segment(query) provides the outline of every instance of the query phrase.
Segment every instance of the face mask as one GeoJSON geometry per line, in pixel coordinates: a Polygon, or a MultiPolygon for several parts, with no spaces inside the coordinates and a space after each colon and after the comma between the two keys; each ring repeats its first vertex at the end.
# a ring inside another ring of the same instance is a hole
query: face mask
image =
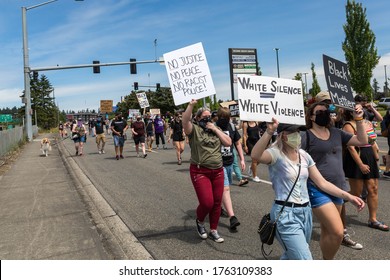
{"type": "Polygon", "coordinates": [[[81,126],[82,125],[82,121],[78,121],[78,126],[81,126]]]}
{"type": "Polygon", "coordinates": [[[229,124],[229,120],[227,119],[225,119],[221,118],[223,119],[218,119],[216,123],[218,127],[220,127],[222,129],[227,129],[227,128],[229,124]]]}
{"type": "Polygon", "coordinates": [[[211,122],[211,118],[210,117],[206,117],[204,118],[203,118],[198,121],[198,125],[204,129],[206,132],[207,130],[206,126],[208,122],[211,122]]]}
{"type": "Polygon", "coordinates": [[[327,109],[326,111],[323,111],[318,114],[315,115],[315,121],[314,121],[317,125],[322,126],[327,126],[330,122],[330,113],[327,109]]]}
{"type": "Polygon", "coordinates": [[[137,121],[141,121],[141,118],[137,118],[137,121]]]}
{"type": "Polygon", "coordinates": [[[299,132],[293,132],[295,133],[288,134],[287,137],[287,142],[285,142],[287,145],[294,149],[296,149],[300,147],[301,143],[301,137],[299,132]]]}

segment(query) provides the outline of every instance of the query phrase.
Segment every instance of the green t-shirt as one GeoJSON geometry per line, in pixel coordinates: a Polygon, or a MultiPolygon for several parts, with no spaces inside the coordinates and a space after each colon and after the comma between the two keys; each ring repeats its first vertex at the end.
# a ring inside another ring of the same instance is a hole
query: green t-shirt
{"type": "Polygon", "coordinates": [[[189,135],[189,144],[191,148],[191,163],[207,168],[212,169],[217,169],[222,167],[221,140],[212,132],[206,132],[194,122],[192,131],[189,135]]]}

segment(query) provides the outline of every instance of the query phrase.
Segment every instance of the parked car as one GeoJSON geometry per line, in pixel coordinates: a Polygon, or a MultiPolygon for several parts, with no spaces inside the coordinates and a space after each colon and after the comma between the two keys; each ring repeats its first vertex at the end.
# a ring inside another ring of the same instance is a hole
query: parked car
{"type": "Polygon", "coordinates": [[[389,107],[390,105],[390,97],[384,97],[383,99],[382,97],[378,103],[378,105],[384,105],[385,107],[389,107]]]}

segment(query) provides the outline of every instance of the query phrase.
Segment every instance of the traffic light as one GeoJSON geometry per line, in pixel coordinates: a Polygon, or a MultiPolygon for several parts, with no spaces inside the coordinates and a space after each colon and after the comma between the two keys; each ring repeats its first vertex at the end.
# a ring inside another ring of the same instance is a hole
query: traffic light
{"type": "MultiPolygon", "coordinates": [[[[130,73],[133,74],[137,74],[137,65],[136,63],[132,63],[131,65],[130,63],[130,73]]],[[[134,58],[130,58],[130,62],[136,62],[136,59],[134,58]]]]}
{"type": "Polygon", "coordinates": [[[33,80],[38,80],[39,74],[37,71],[33,71],[33,80]]]}
{"type": "MultiPolygon", "coordinates": [[[[93,73],[96,74],[100,73],[100,66],[93,66],[93,73]]],[[[100,61],[93,61],[93,64],[100,64],[100,61]]]]}
{"type": "Polygon", "coordinates": [[[156,83],[156,91],[160,91],[160,83],[156,83]]]}
{"type": "Polygon", "coordinates": [[[138,90],[138,82],[134,82],[134,90],[138,90]]]}

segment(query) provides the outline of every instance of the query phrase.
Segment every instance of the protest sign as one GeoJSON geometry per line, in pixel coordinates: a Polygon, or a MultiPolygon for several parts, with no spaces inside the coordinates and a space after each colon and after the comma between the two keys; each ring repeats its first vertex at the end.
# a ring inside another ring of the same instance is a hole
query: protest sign
{"type": "Polygon", "coordinates": [[[343,107],[349,109],[354,109],[355,103],[354,98],[352,93],[352,89],[349,81],[350,79],[348,72],[347,64],[337,60],[323,54],[323,61],[325,76],[329,93],[333,103],[338,106],[343,107]]]}
{"type": "Polygon", "coordinates": [[[108,113],[112,112],[113,102],[113,100],[100,100],[100,112],[108,113]]]}
{"type": "Polygon", "coordinates": [[[190,101],[193,99],[198,99],[215,94],[216,93],[206,58],[202,44],[201,42],[193,45],[164,54],[164,59],[173,97],[175,105],[179,105],[190,101]]]}
{"type": "Polygon", "coordinates": [[[129,109],[128,113],[128,117],[129,119],[133,119],[137,116],[141,114],[140,113],[139,109],[129,109]]]}
{"type": "Polygon", "coordinates": [[[145,108],[149,107],[149,103],[145,92],[137,92],[136,94],[139,104],[141,108],[145,108]]]}
{"type": "Polygon", "coordinates": [[[159,115],[160,113],[160,109],[150,109],[150,113],[153,115],[159,115]]]}
{"type": "Polygon", "coordinates": [[[255,121],[265,121],[270,122],[274,116],[280,123],[285,123],[301,125],[305,125],[305,112],[304,108],[302,84],[301,81],[261,76],[243,75],[239,74],[238,77],[238,99],[240,115],[240,120],[255,121]]]}

